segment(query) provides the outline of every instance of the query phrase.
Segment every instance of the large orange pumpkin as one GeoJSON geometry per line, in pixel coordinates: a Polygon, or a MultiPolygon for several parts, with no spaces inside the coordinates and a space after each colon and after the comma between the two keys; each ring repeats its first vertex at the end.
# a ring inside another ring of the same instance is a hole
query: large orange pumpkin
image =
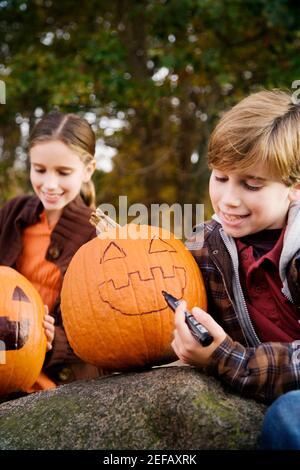
{"type": "Polygon", "coordinates": [[[96,238],[83,245],[74,256],[65,275],[61,297],[61,306],[64,325],[69,342],[75,353],[83,360],[109,370],[125,370],[170,362],[177,359],[171,347],[172,335],[174,328],[174,314],[166,304],[161,292],[165,290],[179,299],[186,299],[189,309],[196,305],[206,309],[206,297],[201,274],[195,261],[181,241],[168,231],[155,227],[141,226],[144,235],[147,230],[150,235],[143,239],[132,239],[125,237],[128,225],[119,229],[117,237],[109,231],[101,238],[96,238]]]}
{"type": "Polygon", "coordinates": [[[44,306],[41,297],[32,284],[23,276],[13,269],[5,266],[0,266],[0,394],[6,394],[18,390],[26,390],[35,382],[41,370],[45,356],[46,350],[46,338],[42,324],[44,315],[44,306]]]}

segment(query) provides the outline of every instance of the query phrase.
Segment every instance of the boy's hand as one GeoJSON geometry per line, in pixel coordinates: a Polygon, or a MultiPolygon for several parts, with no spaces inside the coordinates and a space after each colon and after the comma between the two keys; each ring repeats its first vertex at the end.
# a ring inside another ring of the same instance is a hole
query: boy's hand
{"type": "Polygon", "coordinates": [[[54,338],[55,330],[54,323],[54,319],[53,317],[49,315],[49,310],[47,305],[44,305],[45,309],[45,313],[43,323],[43,327],[44,327],[47,340],[47,352],[52,349],[52,343],[54,338]]]}
{"type": "Polygon", "coordinates": [[[185,301],[182,301],[175,311],[175,322],[174,339],[172,343],[172,346],[176,354],[182,362],[195,366],[202,367],[209,365],[211,356],[214,351],[223,341],[226,337],[226,333],[215,321],[210,315],[203,310],[197,307],[194,307],[191,312],[198,322],[202,324],[209,332],[213,336],[214,340],[209,346],[204,347],[194,338],[185,321],[184,311],[187,307],[185,301]]]}

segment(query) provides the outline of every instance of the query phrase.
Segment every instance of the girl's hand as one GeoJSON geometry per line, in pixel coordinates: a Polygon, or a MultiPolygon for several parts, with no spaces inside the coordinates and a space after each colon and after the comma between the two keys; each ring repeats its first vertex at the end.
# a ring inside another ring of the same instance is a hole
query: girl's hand
{"type": "Polygon", "coordinates": [[[226,337],[226,333],[210,315],[203,310],[197,307],[194,307],[191,312],[198,322],[202,324],[209,332],[213,336],[214,340],[209,346],[204,347],[194,338],[185,321],[184,311],[187,307],[185,301],[182,301],[175,311],[175,324],[174,339],[172,343],[172,346],[176,354],[182,362],[199,367],[203,367],[209,365],[212,353],[223,341],[226,337]]]}
{"type": "Polygon", "coordinates": [[[54,323],[54,319],[53,317],[49,315],[49,310],[47,305],[44,305],[45,309],[45,313],[43,323],[47,340],[47,352],[52,349],[52,345],[54,337],[55,331],[54,323]]]}

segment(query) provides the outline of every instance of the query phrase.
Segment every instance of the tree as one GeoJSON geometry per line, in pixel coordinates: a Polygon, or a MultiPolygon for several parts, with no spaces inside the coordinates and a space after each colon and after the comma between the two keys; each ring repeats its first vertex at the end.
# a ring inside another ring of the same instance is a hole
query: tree
{"type": "Polygon", "coordinates": [[[0,107],[1,127],[4,143],[1,162],[2,182],[8,182],[2,201],[17,191],[6,176],[9,168],[15,165],[14,176],[20,185],[23,173],[17,170],[24,158],[23,144],[20,140],[18,129],[25,118],[31,127],[40,109],[46,112],[53,108],[80,113],[92,112],[95,116],[94,126],[98,137],[117,150],[113,171],[96,175],[98,202],[118,203],[118,194],[127,194],[129,203],[140,202],[149,205],[154,202],[168,202],[193,203],[207,201],[207,173],[205,159],[208,138],[212,128],[222,112],[246,95],[261,88],[283,87],[290,88],[299,71],[299,31],[297,21],[300,9],[298,2],[285,0],[138,0],[118,0],[111,2],[91,0],[83,0],[79,7],[76,1],[53,2],[48,0],[16,1],[8,0],[0,3],[0,36],[2,45],[0,55],[0,79],[4,79],[8,91],[7,104],[0,107]],[[104,116],[111,118],[122,118],[123,128],[114,132],[99,128],[104,116]]]}

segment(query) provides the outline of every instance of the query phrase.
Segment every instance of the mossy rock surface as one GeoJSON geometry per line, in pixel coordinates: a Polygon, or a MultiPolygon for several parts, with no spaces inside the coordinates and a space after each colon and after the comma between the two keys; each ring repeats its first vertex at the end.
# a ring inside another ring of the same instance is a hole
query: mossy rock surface
{"type": "Polygon", "coordinates": [[[87,381],[80,381],[51,390],[37,393],[0,404],[0,449],[170,449],[255,449],[265,410],[265,407],[252,400],[242,398],[226,389],[215,379],[207,376],[192,368],[183,366],[156,368],[146,372],[120,374],[87,381]]]}

